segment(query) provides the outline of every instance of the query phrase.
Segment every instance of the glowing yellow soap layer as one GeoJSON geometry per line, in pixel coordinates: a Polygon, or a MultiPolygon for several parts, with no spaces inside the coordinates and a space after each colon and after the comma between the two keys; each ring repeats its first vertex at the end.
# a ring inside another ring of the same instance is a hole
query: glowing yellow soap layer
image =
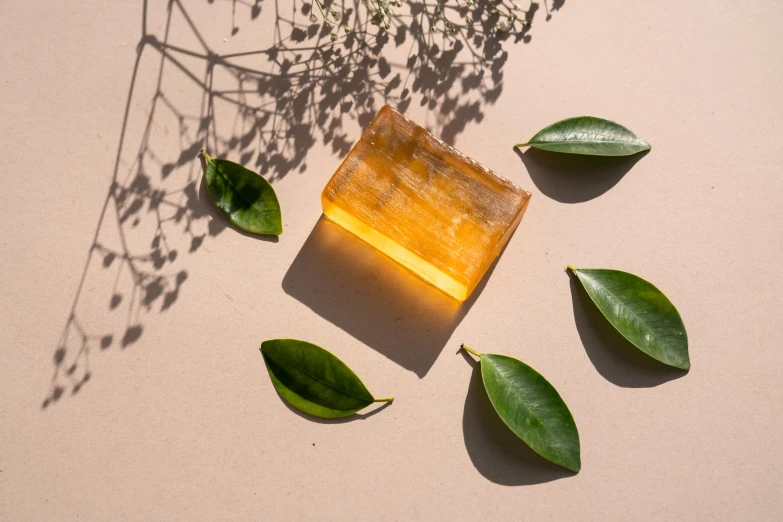
{"type": "Polygon", "coordinates": [[[530,194],[438,140],[420,127],[386,105],[379,112],[322,192],[324,215],[459,301],[465,300],[478,284],[520,221],[530,198],[530,194]]]}

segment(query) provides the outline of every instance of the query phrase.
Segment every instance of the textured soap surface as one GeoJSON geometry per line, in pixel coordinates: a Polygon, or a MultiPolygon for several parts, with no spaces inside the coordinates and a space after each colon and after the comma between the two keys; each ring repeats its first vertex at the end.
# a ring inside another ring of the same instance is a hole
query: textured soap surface
{"type": "Polygon", "coordinates": [[[465,300],[477,285],[520,221],[530,198],[529,193],[435,138],[425,130],[386,105],[379,112],[330,180],[322,193],[322,205],[326,216],[459,301],[465,300]]]}

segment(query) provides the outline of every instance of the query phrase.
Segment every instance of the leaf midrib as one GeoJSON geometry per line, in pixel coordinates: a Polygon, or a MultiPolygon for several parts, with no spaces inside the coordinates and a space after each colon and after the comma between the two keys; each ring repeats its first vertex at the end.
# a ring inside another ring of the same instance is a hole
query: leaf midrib
{"type": "MultiPolygon", "coordinates": [[[[624,310],[630,310],[630,308],[623,304],[622,300],[616,296],[617,295],[603,285],[599,286],[604,289],[605,293],[624,310]]],[[[642,319],[642,317],[635,313],[631,313],[635,318],[639,318],[639,322],[643,327],[647,331],[654,335],[655,333],[653,328],[647,324],[646,320],[642,319]]],[[[630,339],[625,333],[618,329],[619,332],[631,343],[638,346],[635,342],[630,339]]],[[[602,309],[599,306],[599,309],[606,319],[612,321],[602,309]]],[[[595,283],[595,279],[588,275],[587,277],[595,283]]],[[[662,351],[664,351],[668,353],[667,349],[662,351]]],[[[655,335],[656,339],[659,336],[655,335]]]]}
{"type": "Polygon", "coordinates": [[[367,401],[367,398],[360,397],[349,392],[341,389],[327,382],[312,374],[300,366],[295,362],[287,358],[281,354],[278,354],[279,357],[298,369],[310,377],[332,389],[349,396],[363,401],[367,401]]]}
{"type": "MultiPolygon", "coordinates": [[[[242,193],[232,182],[222,171],[215,162],[215,169],[220,175],[230,185],[234,192],[240,195],[240,196],[249,206],[254,208],[256,210],[260,210],[255,207],[255,202],[251,201],[242,194],[242,193]]],[[[267,187],[263,187],[262,191],[267,187]]],[[[217,161],[216,159],[212,161],[217,161]]]]}
{"type": "Polygon", "coordinates": [[[601,140],[588,141],[580,140],[574,140],[564,139],[559,141],[539,140],[531,141],[531,143],[540,144],[559,144],[563,143],[574,144],[578,144],[582,145],[587,144],[591,145],[598,144],[630,145],[636,145],[634,144],[642,145],[638,142],[639,138],[637,138],[632,141],[601,140]]]}
{"type": "Polygon", "coordinates": [[[548,432],[550,431],[546,426],[544,422],[535,414],[525,402],[519,393],[517,393],[517,389],[515,386],[511,386],[511,380],[506,378],[503,372],[499,371],[497,367],[493,364],[492,366],[495,368],[496,372],[500,377],[505,387],[512,389],[519,398],[522,405],[528,411],[530,416],[540,423],[541,426],[548,432]]]}

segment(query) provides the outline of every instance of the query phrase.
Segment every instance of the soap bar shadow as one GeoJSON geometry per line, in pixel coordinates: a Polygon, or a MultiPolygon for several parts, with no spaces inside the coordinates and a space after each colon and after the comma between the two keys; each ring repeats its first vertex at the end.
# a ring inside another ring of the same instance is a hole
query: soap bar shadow
{"type": "Polygon", "coordinates": [[[462,350],[461,353],[473,368],[464,407],[463,418],[463,433],[466,449],[474,467],[487,479],[498,484],[510,486],[533,485],[575,476],[575,473],[551,462],[536,453],[509,429],[498,415],[491,403],[484,387],[479,363],[462,350]]]}
{"type": "Polygon", "coordinates": [[[331,222],[322,215],[290,267],[282,282],[283,290],[319,315],[394,362],[422,377],[426,375],[457,326],[480,294],[493,269],[493,265],[469,299],[461,304],[427,283],[368,244],[331,222]]]}

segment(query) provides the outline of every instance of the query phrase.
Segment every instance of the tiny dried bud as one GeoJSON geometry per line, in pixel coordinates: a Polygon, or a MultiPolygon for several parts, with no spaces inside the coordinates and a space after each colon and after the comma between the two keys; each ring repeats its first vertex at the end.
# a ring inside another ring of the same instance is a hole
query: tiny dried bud
{"type": "Polygon", "coordinates": [[[331,31],[330,36],[332,42],[336,41],[337,37],[336,33],[332,32],[331,31]]]}
{"type": "Polygon", "coordinates": [[[311,23],[317,23],[318,20],[315,14],[310,14],[309,19],[311,23]]]}

